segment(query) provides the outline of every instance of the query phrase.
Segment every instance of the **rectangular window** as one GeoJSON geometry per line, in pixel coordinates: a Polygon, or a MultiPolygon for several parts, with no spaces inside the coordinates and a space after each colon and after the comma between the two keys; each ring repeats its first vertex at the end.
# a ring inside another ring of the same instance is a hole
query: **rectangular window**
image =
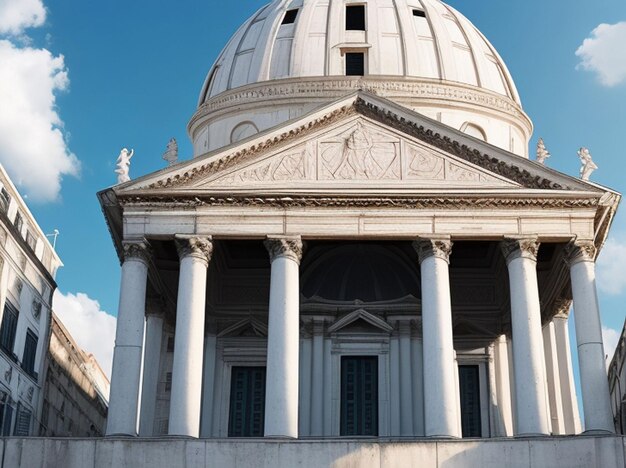
{"type": "Polygon", "coordinates": [[[170,336],[169,338],[168,336],[167,347],[167,352],[174,352],[174,344],[175,346],[174,336],[170,336]]]}
{"type": "Polygon", "coordinates": [[[286,12],[282,22],[281,25],[290,24],[291,24],[295,23],[296,17],[297,19],[298,9],[292,9],[294,10],[289,10],[286,12]]]}
{"type": "Polygon", "coordinates": [[[341,362],[341,436],[378,436],[378,358],[374,356],[359,357],[355,356],[343,356],[341,362]]]}
{"type": "Polygon", "coordinates": [[[22,361],[22,368],[30,375],[37,378],[35,371],[35,360],[36,356],[38,339],[36,335],[28,328],[24,349],[24,353],[22,361]]]}
{"type": "Polygon", "coordinates": [[[475,365],[464,365],[459,367],[459,381],[461,405],[462,437],[482,437],[480,396],[479,373],[479,366],[475,365]]]}
{"type": "Polygon", "coordinates": [[[1,348],[12,357],[15,340],[16,331],[19,313],[17,309],[7,300],[5,303],[4,312],[1,325],[0,326],[0,348],[1,348]]]}
{"type": "Polygon", "coordinates": [[[10,399],[7,395],[6,401],[2,403],[2,436],[10,436],[11,432],[13,413],[13,408],[10,404],[10,399]]]}
{"type": "Polygon", "coordinates": [[[413,11],[413,16],[425,18],[426,17],[426,13],[423,10],[415,9],[413,11]]]}
{"type": "Polygon", "coordinates": [[[6,212],[8,209],[11,199],[10,195],[7,190],[3,187],[0,191],[0,196],[1,200],[0,207],[6,212]]]}
{"type": "Polygon", "coordinates": [[[265,395],[266,367],[233,367],[231,374],[230,407],[228,437],[263,437],[264,427],[265,395]]]}
{"type": "Polygon", "coordinates": [[[170,392],[172,387],[172,372],[167,372],[166,375],[165,390],[166,392],[170,392]]]}
{"type": "Polygon", "coordinates": [[[31,411],[23,407],[18,407],[18,409],[16,421],[14,433],[14,436],[23,437],[30,435],[31,411]]]}
{"type": "Polygon", "coordinates": [[[365,31],[365,5],[351,5],[346,7],[346,30],[365,31]]]}
{"type": "Polygon", "coordinates": [[[17,230],[21,233],[21,232],[23,225],[23,219],[20,213],[18,212],[16,215],[14,222],[14,224],[17,230]]]}
{"type": "Polygon", "coordinates": [[[364,53],[345,53],[346,61],[346,76],[362,76],[365,74],[364,69],[364,53]]]}
{"type": "Polygon", "coordinates": [[[26,238],[27,243],[31,249],[31,250],[35,251],[36,247],[36,238],[32,235],[30,231],[27,231],[26,238]]]}

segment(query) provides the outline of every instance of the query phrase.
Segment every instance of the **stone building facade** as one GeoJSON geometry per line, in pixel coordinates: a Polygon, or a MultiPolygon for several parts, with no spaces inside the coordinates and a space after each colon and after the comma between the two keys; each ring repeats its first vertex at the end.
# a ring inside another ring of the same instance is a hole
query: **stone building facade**
{"type": "Polygon", "coordinates": [[[626,434],[626,321],[609,368],[609,386],[611,394],[611,403],[615,420],[615,424],[616,432],[622,434],[626,434]]]}
{"type": "Polygon", "coordinates": [[[51,321],[51,305],[53,292],[56,288],[55,275],[62,262],[42,231],[4,169],[0,165],[0,434],[4,436],[27,436],[40,434],[47,351],[51,321]]]}
{"type": "Polygon", "coordinates": [[[76,343],[68,331],[53,312],[44,391],[44,400],[42,414],[42,429],[41,436],[60,437],[95,437],[105,435],[108,401],[109,381],[92,354],[85,353],[76,343]]]}

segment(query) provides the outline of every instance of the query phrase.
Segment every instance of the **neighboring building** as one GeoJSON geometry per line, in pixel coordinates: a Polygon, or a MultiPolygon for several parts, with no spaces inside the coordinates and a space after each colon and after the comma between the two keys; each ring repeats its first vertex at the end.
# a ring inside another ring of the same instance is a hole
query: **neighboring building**
{"type": "Polygon", "coordinates": [[[0,433],[4,436],[26,436],[39,434],[43,400],[42,395],[46,365],[46,353],[48,346],[48,334],[50,327],[52,295],[56,287],[55,275],[62,262],[40,228],[4,169],[0,166],[0,385],[0,433]]]}
{"type": "Polygon", "coordinates": [[[626,321],[622,333],[609,368],[609,386],[611,394],[611,400],[613,412],[615,416],[615,427],[617,432],[621,434],[626,434],[626,321]]]}
{"type": "Polygon", "coordinates": [[[104,435],[106,424],[109,387],[108,379],[93,356],[80,349],[70,334],[53,312],[51,339],[50,340],[48,365],[45,384],[41,436],[62,437],[91,437],[104,435]]]}

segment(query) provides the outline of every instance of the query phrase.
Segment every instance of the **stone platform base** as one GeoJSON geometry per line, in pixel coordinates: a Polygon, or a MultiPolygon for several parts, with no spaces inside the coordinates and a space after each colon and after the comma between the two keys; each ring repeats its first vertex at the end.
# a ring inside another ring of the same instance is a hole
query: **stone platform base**
{"type": "Polygon", "coordinates": [[[359,440],[349,439],[284,441],[261,439],[210,439],[206,440],[164,439],[2,439],[0,443],[2,449],[1,468],[124,468],[176,468],[230,468],[315,468],[322,467],[345,468],[469,468],[473,467],[488,468],[626,468],[626,437],[606,436],[577,436],[573,437],[545,437],[541,438],[449,441],[405,440],[359,440]]]}

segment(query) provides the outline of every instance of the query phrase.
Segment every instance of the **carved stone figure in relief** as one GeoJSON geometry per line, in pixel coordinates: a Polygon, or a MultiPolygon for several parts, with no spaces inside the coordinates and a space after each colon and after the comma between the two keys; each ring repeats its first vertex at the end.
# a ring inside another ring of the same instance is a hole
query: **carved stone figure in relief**
{"type": "Polygon", "coordinates": [[[591,154],[587,148],[582,147],[578,152],[579,157],[582,165],[580,171],[580,176],[582,180],[588,181],[591,175],[594,171],[598,169],[598,166],[593,162],[591,154]]]}
{"type": "Polygon", "coordinates": [[[408,177],[413,178],[418,178],[424,180],[442,180],[445,178],[444,167],[444,161],[442,158],[432,155],[425,151],[413,146],[407,145],[406,147],[409,158],[408,171],[408,177]]]}
{"type": "Polygon", "coordinates": [[[132,158],[134,154],[134,150],[131,149],[130,152],[127,148],[123,148],[120,153],[117,159],[117,168],[114,172],[118,174],[118,183],[122,183],[130,181],[129,172],[131,158],[132,158]]]}
{"type": "Polygon", "coordinates": [[[171,138],[167,145],[166,151],[164,153],[162,157],[165,161],[167,161],[169,166],[175,165],[178,161],[178,147],[177,142],[175,138],[171,138]]]}
{"type": "Polygon", "coordinates": [[[354,130],[340,143],[324,142],[322,146],[321,162],[323,179],[354,180],[400,179],[400,172],[396,146],[393,142],[379,141],[359,122],[354,130]]]}
{"type": "Polygon", "coordinates": [[[546,159],[547,159],[551,156],[549,152],[546,148],[543,138],[539,138],[537,145],[536,160],[537,162],[541,164],[545,164],[546,159]]]}

